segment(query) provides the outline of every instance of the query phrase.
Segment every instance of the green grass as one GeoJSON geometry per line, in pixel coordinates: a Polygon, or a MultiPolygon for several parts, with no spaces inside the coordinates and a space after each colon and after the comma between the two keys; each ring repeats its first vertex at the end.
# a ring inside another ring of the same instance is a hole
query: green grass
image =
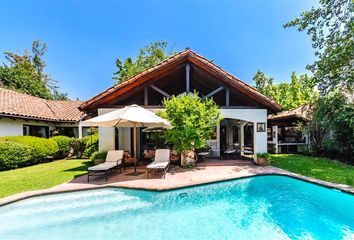
{"type": "Polygon", "coordinates": [[[292,154],[274,154],[270,156],[271,165],[280,168],[299,174],[310,177],[330,182],[335,183],[345,184],[354,187],[354,166],[347,165],[340,162],[324,158],[307,156],[292,154]]]}
{"type": "Polygon", "coordinates": [[[48,163],[45,163],[13,170],[5,171],[0,172],[0,198],[11,195],[17,193],[26,191],[42,189],[49,188],[54,186],[68,181],[85,173],[86,173],[87,167],[91,164],[90,160],[84,159],[76,159],[74,160],[60,160],[48,163]]]}

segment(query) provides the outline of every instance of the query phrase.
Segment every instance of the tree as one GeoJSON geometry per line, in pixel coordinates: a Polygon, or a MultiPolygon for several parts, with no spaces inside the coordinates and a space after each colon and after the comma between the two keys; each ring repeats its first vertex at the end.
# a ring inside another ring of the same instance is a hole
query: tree
{"type": "Polygon", "coordinates": [[[32,45],[32,55],[26,50],[22,56],[11,52],[4,52],[8,64],[6,65],[0,66],[0,86],[6,88],[15,90],[35,96],[47,99],[61,99],[59,100],[67,99],[67,95],[60,92],[56,82],[47,74],[43,71],[46,65],[43,59],[42,59],[47,49],[47,45],[38,41],[34,41],[32,45]]]}
{"type": "Polygon", "coordinates": [[[169,99],[164,99],[163,106],[164,104],[165,112],[159,112],[161,116],[169,120],[173,127],[173,128],[166,131],[166,142],[172,142],[175,150],[182,155],[181,162],[181,166],[186,166],[186,153],[190,150],[195,151],[195,149],[199,149],[206,146],[206,140],[208,140],[211,132],[215,129],[217,125],[222,119],[220,111],[215,103],[212,99],[208,99],[202,100],[195,91],[194,94],[187,95],[173,96],[169,99]]]}
{"type": "Polygon", "coordinates": [[[335,91],[318,99],[313,117],[316,121],[321,121],[328,131],[329,129],[330,138],[326,139],[322,144],[325,152],[329,157],[340,158],[353,164],[354,164],[354,100],[341,91],[335,91]]]}
{"type": "Polygon", "coordinates": [[[118,69],[113,75],[113,78],[116,82],[118,84],[134,76],[152,66],[166,59],[173,54],[172,50],[167,51],[168,43],[166,42],[154,42],[140,49],[139,55],[134,59],[129,57],[123,61],[118,58],[116,61],[116,65],[118,69]]]}
{"type": "Polygon", "coordinates": [[[255,82],[255,88],[263,94],[268,97],[274,100],[283,106],[283,110],[289,110],[310,102],[314,100],[317,96],[317,92],[314,87],[315,85],[313,79],[306,74],[298,76],[294,71],[292,74],[290,83],[284,83],[274,84],[273,81],[274,79],[265,75],[266,74],[259,69],[253,78],[255,82]]]}
{"type": "Polygon", "coordinates": [[[307,34],[311,36],[312,43],[317,59],[314,63],[306,67],[313,72],[315,80],[323,94],[327,93],[338,88],[345,89],[350,92],[354,91],[354,27],[353,14],[354,6],[352,0],[319,0],[320,6],[304,12],[298,17],[284,25],[285,28],[292,27],[297,27],[298,31],[307,31],[307,34]]]}

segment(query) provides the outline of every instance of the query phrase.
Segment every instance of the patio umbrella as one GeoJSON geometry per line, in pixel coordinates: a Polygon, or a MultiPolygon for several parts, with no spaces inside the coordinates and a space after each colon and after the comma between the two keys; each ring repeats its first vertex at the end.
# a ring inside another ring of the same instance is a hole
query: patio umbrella
{"type": "Polygon", "coordinates": [[[100,115],[94,118],[84,121],[83,123],[95,126],[108,127],[133,127],[134,131],[133,137],[134,139],[134,156],[136,159],[136,127],[150,127],[173,128],[168,121],[158,116],[152,112],[134,104],[134,105],[127,106],[121,109],[115,110],[105,114],[100,115]]]}

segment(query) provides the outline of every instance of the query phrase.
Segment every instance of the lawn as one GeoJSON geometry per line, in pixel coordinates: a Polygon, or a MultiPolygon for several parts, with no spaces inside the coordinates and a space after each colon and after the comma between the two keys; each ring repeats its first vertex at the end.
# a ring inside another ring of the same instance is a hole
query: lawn
{"type": "Polygon", "coordinates": [[[0,172],[0,198],[17,193],[26,191],[42,189],[49,188],[54,186],[68,181],[76,177],[86,173],[87,168],[90,164],[90,160],[84,159],[76,159],[74,160],[60,160],[48,163],[39,164],[37,165],[13,170],[5,171],[0,172]]]}
{"type": "Polygon", "coordinates": [[[330,182],[335,183],[345,184],[354,187],[354,166],[347,165],[340,162],[324,158],[307,156],[292,154],[275,154],[270,157],[271,161],[271,165],[280,168],[296,173],[306,176],[330,182]]]}

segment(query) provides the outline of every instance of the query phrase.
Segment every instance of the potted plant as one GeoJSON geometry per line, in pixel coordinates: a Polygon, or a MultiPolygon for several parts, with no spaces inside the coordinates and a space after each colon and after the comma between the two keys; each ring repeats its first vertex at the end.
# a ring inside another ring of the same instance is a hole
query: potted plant
{"type": "Polygon", "coordinates": [[[94,162],[94,165],[97,165],[104,162],[107,154],[107,151],[97,151],[92,154],[90,159],[94,162]]]}
{"type": "Polygon", "coordinates": [[[168,130],[165,134],[166,142],[173,143],[173,149],[177,151],[181,156],[181,167],[190,167],[194,165],[196,158],[195,149],[199,149],[207,146],[206,140],[208,140],[211,132],[216,128],[217,124],[221,121],[222,117],[218,108],[218,107],[212,99],[201,99],[196,91],[194,94],[185,94],[173,97],[169,99],[165,99],[163,103],[166,111],[157,113],[162,117],[165,118],[172,124],[173,128],[168,130]]]}
{"type": "Polygon", "coordinates": [[[262,166],[266,166],[268,165],[268,161],[269,155],[268,153],[258,153],[256,156],[256,161],[255,161],[257,165],[262,166]]]}

